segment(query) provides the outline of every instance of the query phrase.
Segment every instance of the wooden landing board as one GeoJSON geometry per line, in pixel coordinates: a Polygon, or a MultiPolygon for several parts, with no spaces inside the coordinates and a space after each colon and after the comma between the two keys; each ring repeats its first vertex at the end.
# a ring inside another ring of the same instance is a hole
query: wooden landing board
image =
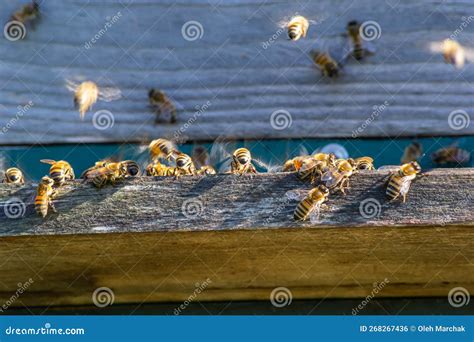
{"type": "Polygon", "coordinates": [[[351,179],[351,189],[346,196],[334,194],[321,214],[321,224],[293,223],[292,216],[296,203],[284,199],[288,190],[309,188],[291,174],[257,175],[252,178],[223,175],[205,178],[184,177],[178,181],[170,179],[139,178],[116,187],[97,190],[87,185],[74,184],[66,187],[56,201],[57,213],[43,220],[35,216],[28,199],[34,190],[31,185],[16,187],[0,186],[1,215],[0,260],[0,300],[6,301],[16,291],[18,282],[35,281],[13,306],[34,305],[89,305],[95,288],[107,287],[113,290],[116,303],[182,302],[195,292],[197,284],[210,280],[199,296],[199,300],[267,300],[275,287],[284,286],[290,290],[294,299],[338,297],[352,298],[368,296],[381,282],[385,284],[377,297],[446,296],[451,289],[459,286],[474,292],[474,254],[473,169],[446,169],[429,171],[426,176],[414,182],[407,203],[388,203],[383,196],[383,182],[388,173],[379,171],[359,173],[351,179]],[[5,216],[15,201],[20,204],[20,214],[16,220],[5,216]]]}
{"type": "MultiPolygon", "coordinates": [[[[472,52],[474,37],[470,26],[474,5],[469,2],[443,3],[429,1],[389,0],[380,2],[343,0],[336,3],[332,0],[295,2],[231,1],[121,1],[56,1],[43,2],[43,18],[34,31],[29,28],[25,40],[11,42],[2,37],[0,43],[0,128],[7,127],[7,132],[0,134],[0,144],[18,144],[140,141],[161,136],[172,137],[179,131],[179,140],[211,140],[217,137],[240,138],[353,137],[383,137],[445,135],[465,135],[474,133],[472,106],[474,67],[468,63],[461,71],[445,64],[435,45],[452,34],[472,52]],[[348,21],[354,19],[377,22],[381,29],[380,38],[373,41],[377,54],[364,62],[349,61],[339,79],[334,81],[322,78],[308,57],[308,50],[316,48],[340,54],[347,40],[342,35],[348,21]],[[66,80],[76,81],[93,80],[103,87],[113,86],[122,89],[123,99],[112,102],[98,102],[82,123],[73,107],[72,95],[65,87],[66,80]],[[172,125],[154,125],[154,115],[147,106],[147,92],[152,87],[162,88],[175,101],[179,110],[179,123],[172,125]],[[277,24],[295,12],[314,20],[306,39],[295,42],[289,41],[277,24]],[[113,115],[114,125],[102,131],[92,125],[93,113],[108,109],[113,115]],[[291,125],[280,122],[286,128],[279,130],[271,126],[272,113],[282,110],[291,114],[291,125]],[[198,40],[186,40],[182,33],[183,25],[197,21],[198,40]],[[454,129],[449,125],[448,115],[455,110],[467,111],[461,119],[468,119],[454,129]],[[19,107],[32,101],[32,107],[18,115],[19,107]],[[383,110],[375,112],[374,107],[387,104],[383,110]]],[[[14,0],[0,4],[3,21],[24,1],[14,0]]]]}

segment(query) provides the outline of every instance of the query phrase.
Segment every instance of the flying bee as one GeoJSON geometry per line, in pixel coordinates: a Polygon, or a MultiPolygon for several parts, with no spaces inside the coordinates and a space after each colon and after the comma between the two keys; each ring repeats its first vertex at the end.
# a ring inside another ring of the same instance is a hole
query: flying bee
{"type": "Polygon", "coordinates": [[[47,214],[50,207],[55,213],[56,211],[52,200],[56,195],[56,191],[53,187],[54,183],[53,179],[47,176],[44,176],[38,186],[37,193],[34,203],[35,209],[38,214],[44,218],[47,214]]]}
{"type": "Polygon", "coordinates": [[[340,68],[338,64],[327,52],[323,52],[316,50],[312,50],[310,53],[313,61],[321,71],[322,75],[331,78],[339,76],[340,68]]]}
{"type": "Polygon", "coordinates": [[[151,163],[147,166],[146,171],[147,176],[173,176],[176,172],[176,171],[175,167],[170,167],[163,164],[157,161],[152,163],[151,163]]]}
{"type": "Polygon", "coordinates": [[[8,169],[4,172],[4,176],[3,183],[16,184],[24,184],[24,176],[21,170],[17,168],[13,167],[8,169]]]}
{"type": "Polygon", "coordinates": [[[357,158],[354,160],[355,164],[355,168],[358,170],[374,170],[375,168],[373,162],[373,158],[365,156],[366,157],[361,157],[357,158]]]}
{"type": "Polygon", "coordinates": [[[412,162],[404,164],[399,168],[397,172],[392,173],[388,181],[386,192],[387,197],[392,201],[401,196],[404,203],[406,202],[406,197],[410,187],[411,183],[416,177],[417,174],[421,172],[421,167],[416,161],[412,161],[412,162]]]}
{"type": "Polygon", "coordinates": [[[356,162],[350,158],[346,160],[342,159],[336,160],[336,167],[328,167],[325,171],[321,177],[321,181],[327,188],[331,189],[339,186],[339,188],[345,195],[344,186],[349,189],[349,179],[356,170],[356,162]]]}
{"type": "Polygon", "coordinates": [[[301,196],[301,192],[297,190],[287,192],[287,197],[291,199],[295,199],[300,200],[294,212],[294,221],[302,221],[306,220],[310,218],[311,223],[318,223],[320,214],[320,209],[322,205],[328,198],[329,194],[329,190],[323,185],[319,185],[319,186],[309,191],[305,196],[301,196]]]}
{"type": "Polygon", "coordinates": [[[212,175],[216,174],[216,170],[210,164],[210,158],[209,154],[207,150],[204,146],[199,145],[194,147],[192,153],[192,159],[197,170],[197,174],[202,175],[212,175]]]}
{"type": "Polygon", "coordinates": [[[136,176],[140,173],[140,168],[136,162],[129,160],[119,162],[107,162],[105,166],[96,168],[87,173],[87,178],[85,179],[91,180],[95,187],[101,188],[107,184],[115,185],[116,182],[123,179],[136,176]]]}
{"type": "Polygon", "coordinates": [[[195,175],[197,174],[195,165],[194,164],[192,159],[189,155],[179,152],[176,157],[175,161],[176,165],[175,172],[175,177],[178,178],[179,176],[186,175],[195,175]]]}
{"type": "Polygon", "coordinates": [[[252,159],[250,151],[246,148],[237,148],[232,155],[231,170],[230,172],[233,174],[239,174],[241,175],[247,173],[253,173],[253,174],[257,173],[256,169],[252,163],[252,159]]]}
{"type": "Polygon", "coordinates": [[[290,20],[287,24],[288,36],[290,40],[296,41],[303,37],[307,37],[306,36],[309,26],[309,21],[305,17],[298,15],[290,19],[290,20]]]}
{"type": "Polygon", "coordinates": [[[375,50],[368,42],[364,42],[360,33],[360,29],[361,25],[358,21],[350,21],[347,25],[347,33],[351,41],[351,53],[353,57],[357,60],[361,60],[367,56],[374,54],[375,50]]]}
{"type": "Polygon", "coordinates": [[[403,155],[401,158],[401,164],[405,164],[409,163],[413,161],[417,161],[423,154],[423,148],[421,144],[421,143],[414,141],[416,142],[413,142],[405,148],[403,155]]]}
{"type": "Polygon", "coordinates": [[[150,106],[155,112],[156,116],[155,123],[160,123],[160,116],[165,115],[170,116],[170,123],[175,123],[177,119],[176,117],[177,115],[176,108],[174,104],[171,100],[165,93],[160,90],[155,89],[151,89],[148,94],[150,106]]]}
{"type": "Polygon", "coordinates": [[[50,176],[54,181],[56,187],[60,187],[68,181],[75,179],[75,175],[73,169],[69,163],[63,160],[57,161],[52,160],[48,159],[41,159],[40,162],[51,165],[50,172],[49,171],[50,176]]]}
{"type": "Polygon", "coordinates": [[[174,143],[168,140],[160,138],[152,141],[149,143],[150,156],[152,160],[156,160],[162,158],[175,157],[179,152],[177,148],[174,143]]]}
{"type": "Polygon", "coordinates": [[[445,62],[453,65],[459,69],[463,67],[465,62],[465,53],[464,49],[461,44],[456,41],[449,39],[443,40],[443,46],[442,48],[445,62]]]}
{"type": "Polygon", "coordinates": [[[465,165],[469,163],[471,158],[471,153],[458,147],[456,144],[450,146],[444,147],[438,150],[431,155],[432,161],[436,164],[443,165],[450,164],[465,165]]]}
{"type": "Polygon", "coordinates": [[[20,10],[16,12],[11,16],[11,20],[20,22],[24,24],[28,22],[34,23],[40,16],[40,8],[39,4],[35,1],[33,1],[29,4],[27,4],[23,6],[20,10]]]}
{"type": "Polygon", "coordinates": [[[75,108],[79,110],[81,120],[83,120],[86,112],[90,110],[95,103],[96,103],[98,99],[108,102],[121,98],[121,93],[120,89],[108,87],[110,88],[103,87],[99,88],[96,83],[91,81],[87,81],[77,84],[71,81],[67,81],[66,87],[71,91],[74,92],[74,104],[75,108]]]}

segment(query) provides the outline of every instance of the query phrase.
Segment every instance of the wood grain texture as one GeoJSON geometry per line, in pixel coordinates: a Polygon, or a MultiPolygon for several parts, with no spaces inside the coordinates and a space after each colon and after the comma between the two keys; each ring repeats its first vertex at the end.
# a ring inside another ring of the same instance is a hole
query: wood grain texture
{"type": "MultiPolygon", "coordinates": [[[[43,20],[34,30],[28,29],[27,39],[16,42],[0,39],[0,128],[9,126],[7,132],[0,134],[0,144],[15,144],[141,141],[160,136],[171,137],[188,123],[181,136],[191,140],[210,140],[223,136],[230,138],[258,138],[348,137],[372,115],[374,106],[389,104],[358,136],[363,137],[383,137],[474,134],[474,126],[470,124],[459,130],[452,130],[448,124],[448,114],[455,110],[465,109],[473,122],[472,105],[474,70],[469,62],[462,71],[445,64],[439,52],[434,52],[431,46],[452,35],[472,14],[473,6],[470,2],[443,3],[431,1],[412,2],[407,0],[385,1],[374,6],[373,1],[305,1],[296,3],[249,1],[192,1],[134,1],[82,1],[49,1],[43,3],[43,20]],[[381,37],[373,42],[378,53],[362,63],[351,61],[345,68],[342,77],[335,81],[322,78],[308,57],[308,50],[317,48],[341,54],[346,41],[342,36],[346,23],[352,19],[377,21],[381,28],[381,37]],[[123,99],[112,102],[98,102],[82,123],[72,105],[72,96],[65,86],[66,80],[81,81],[87,79],[95,81],[102,87],[113,86],[121,88],[123,99]],[[147,92],[152,86],[166,90],[179,109],[177,125],[154,125],[154,115],[147,107],[147,92]],[[285,32],[279,31],[278,23],[296,11],[316,20],[306,39],[297,42],[287,41],[285,32]],[[115,120],[113,127],[100,131],[92,125],[93,113],[102,109],[111,111],[115,120]],[[189,41],[182,37],[182,26],[189,21],[197,21],[204,28],[201,39],[189,41]],[[292,125],[282,130],[272,128],[270,117],[278,109],[291,113],[292,125]],[[17,106],[33,101],[33,106],[12,125],[8,123],[17,116],[17,106]],[[99,33],[107,21],[120,11],[121,17],[104,33],[99,33]],[[89,50],[84,47],[96,34],[100,36],[89,50]],[[202,113],[196,115],[196,108],[210,103],[202,113]]],[[[456,33],[456,38],[472,51],[473,34],[468,28],[456,33]]],[[[0,4],[3,20],[20,5],[20,0],[0,4]]]]}
{"type": "Polygon", "coordinates": [[[383,195],[383,181],[387,175],[386,171],[365,172],[351,178],[352,186],[347,196],[333,195],[318,224],[292,222],[292,214],[296,204],[285,200],[286,190],[308,187],[291,174],[259,174],[252,178],[223,175],[205,178],[183,177],[178,181],[161,178],[141,178],[99,191],[87,185],[73,184],[66,187],[56,202],[59,213],[42,220],[37,218],[27,203],[23,218],[9,219],[4,215],[7,202],[13,198],[27,200],[33,190],[31,185],[20,187],[0,185],[1,212],[0,262],[0,302],[8,300],[16,291],[18,284],[32,278],[35,282],[11,306],[90,305],[94,289],[105,286],[111,288],[118,303],[178,302],[184,301],[196,291],[196,283],[210,282],[198,296],[200,301],[238,300],[268,300],[272,290],[280,285],[289,288],[294,299],[315,298],[355,298],[368,296],[379,283],[389,281],[376,296],[385,297],[405,297],[446,296],[453,287],[460,286],[474,292],[474,254],[473,169],[430,170],[426,176],[414,182],[407,203],[387,203],[383,195]],[[364,219],[359,209],[363,201],[369,198],[380,203],[378,215],[364,219]],[[182,209],[186,200],[191,200],[201,208],[196,216],[182,209]]]}

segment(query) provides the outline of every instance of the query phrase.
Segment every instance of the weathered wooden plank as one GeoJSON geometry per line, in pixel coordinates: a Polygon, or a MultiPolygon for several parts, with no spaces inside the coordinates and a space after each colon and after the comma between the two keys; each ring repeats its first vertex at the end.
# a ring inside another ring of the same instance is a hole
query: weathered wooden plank
{"type": "MultiPolygon", "coordinates": [[[[327,0],[292,3],[235,1],[230,3],[208,2],[134,2],[126,3],[81,1],[71,2],[55,1],[44,3],[44,18],[35,31],[29,30],[27,39],[20,42],[0,41],[0,127],[9,127],[6,133],[0,135],[0,144],[36,143],[141,141],[155,136],[171,136],[191,120],[184,135],[192,140],[210,140],[220,136],[239,138],[348,137],[372,115],[374,105],[389,104],[357,137],[383,137],[474,134],[473,124],[457,130],[449,126],[448,117],[453,110],[463,109],[471,117],[474,72],[471,63],[460,71],[444,64],[441,55],[431,47],[451,35],[471,18],[473,5],[468,2],[445,3],[432,2],[388,1],[375,5],[369,0],[356,2],[327,0]],[[341,35],[348,20],[375,20],[382,27],[382,35],[375,42],[377,54],[362,64],[354,62],[347,65],[341,78],[336,81],[323,80],[306,54],[313,47],[339,51],[346,41],[341,35]],[[65,79],[79,80],[93,79],[103,86],[115,85],[122,90],[124,97],[112,103],[99,102],[82,123],[72,107],[72,97],[65,87],[65,79]],[[154,116],[147,107],[147,89],[158,86],[168,92],[180,109],[178,124],[154,126],[154,116]],[[292,42],[278,29],[278,22],[297,11],[319,21],[310,30],[308,39],[292,42]],[[109,109],[114,117],[114,126],[105,130],[96,130],[91,122],[94,111],[109,109]],[[183,38],[181,31],[183,24],[192,20],[199,21],[204,33],[201,39],[190,41],[183,38]],[[293,124],[282,130],[275,130],[270,123],[271,113],[283,109],[290,113],[293,124]],[[88,50],[83,45],[102,29],[108,19],[120,11],[123,16],[88,50]],[[8,123],[16,117],[17,107],[30,101],[35,105],[12,125],[8,123]],[[196,107],[209,103],[208,108],[196,117],[196,107]],[[45,129],[39,122],[55,122],[45,129]],[[278,37],[270,42],[275,33],[278,37]]],[[[456,34],[456,38],[470,49],[474,36],[469,26],[456,34]]],[[[19,0],[0,4],[1,13],[10,13],[21,4],[19,0]]]]}
{"type": "Polygon", "coordinates": [[[474,292],[474,254],[473,169],[430,170],[426,176],[414,182],[407,204],[387,203],[383,194],[383,182],[388,172],[363,172],[353,177],[347,196],[333,195],[321,215],[321,224],[293,223],[292,216],[296,203],[284,200],[287,190],[309,187],[290,174],[260,174],[252,177],[225,175],[203,178],[183,177],[178,181],[168,179],[140,178],[117,186],[97,190],[87,185],[73,184],[66,187],[56,202],[59,213],[42,220],[26,204],[23,217],[13,219],[5,216],[6,209],[11,209],[13,197],[27,202],[33,190],[30,184],[23,187],[0,185],[1,216],[0,259],[0,300],[6,300],[15,292],[19,280],[34,279],[33,283],[14,306],[31,305],[88,305],[95,289],[104,286],[113,289],[116,303],[134,303],[170,301],[185,301],[195,290],[195,284],[209,278],[211,282],[199,296],[199,300],[266,300],[274,288],[280,286],[289,288],[294,299],[313,298],[363,297],[371,293],[375,285],[387,279],[388,283],[377,295],[382,297],[445,296],[453,287],[460,286],[474,292]]]}

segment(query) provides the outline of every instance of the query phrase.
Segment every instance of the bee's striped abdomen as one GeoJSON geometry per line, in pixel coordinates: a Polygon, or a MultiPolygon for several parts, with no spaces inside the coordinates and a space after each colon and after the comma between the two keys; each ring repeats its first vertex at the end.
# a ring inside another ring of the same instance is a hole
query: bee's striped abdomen
{"type": "Polygon", "coordinates": [[[47,215],[49,202],[48,196],[45,194],[40,194],[36,196],[35,201],[35,209],[37,213],[43,217],[44,217],[47,215]]]}
{"type": "Polygon", "coordinates": [[[401,176],[398,172],[397,174],[393,174],[390,178],[387,186],[386,193],[387,197],[392,200],[397,198],[400,194],[400,190],[402,185],[403,180],[403,176],[401,176]]]}
{"type": "Polygon", "coordinates": [[[296,221],[305,220],[308,216],[314,204],[314,203],[313,199],[307,197],[301,201],[297,206],[294,213],[294,218],[296,221]]]}

